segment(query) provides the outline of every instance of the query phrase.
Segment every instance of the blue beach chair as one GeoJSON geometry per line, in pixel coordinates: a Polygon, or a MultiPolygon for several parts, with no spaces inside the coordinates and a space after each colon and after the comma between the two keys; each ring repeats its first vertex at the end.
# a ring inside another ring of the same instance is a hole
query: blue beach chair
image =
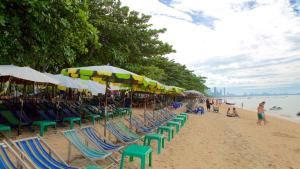
{"type": "Polygon", "coordinates": [[[86,127],[84,127],[79,130],[91,141],[99,148],[107,151],[111,151],[115,152],[118,151],[123,148],[123,146],[117,145],[112,143],[100,136],[100,134],[96,132],[96,130],[90,126],[86,127]]]}
{"type": "MultiPolygon", "coordinates": [[[[109,152],[102,149],[97,148],[93,143],[83,137],[80,136],[80,133],[73,129],[74,130],[70,130],[64,131],[62,132],[65,137],[69,142],[69,154],[68,161],[72,160],[71,159],[70,154],[71,156],[71,145],[73,145],[85,158],[89,160],[89,162],[93,164],[93,165],[97,165],[97,163],[95,161],[107,158],[108,157],[113,153],[111,152],[109,152]]],[[[112,161],[112,163],[108,166],[114,165],[114,163],[115,161],[110,158],[112,161]]]]}
{"type": "Polygon", "coordinates": [[[33,138],[28,138],[14,141],[14,143],[19,150],[27,155],[32,163],[34,164],[36,168],[41,169],[50,169],[48,168],[55,169],[77,169],[77,167],[72,167],[67,164],[59,155],[55,153],[53,149],[43,140],[39,137],[31,137],[33,138]]]}

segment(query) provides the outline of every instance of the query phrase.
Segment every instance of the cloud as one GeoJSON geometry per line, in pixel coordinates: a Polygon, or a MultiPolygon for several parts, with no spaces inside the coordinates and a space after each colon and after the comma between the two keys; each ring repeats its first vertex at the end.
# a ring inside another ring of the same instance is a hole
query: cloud
{"type": "MultiPolygon", "coordinates": [[[[300,12],[300,1],[296,0],[221,0],[155,0],[122,0],[123,3],[135,10],[152,15],[150,22],[154,25],[154,28],[167,28],[167,32],[160,36],[161,39],[173,45],[178,53],[166,55],[170,58],[185,65],[190,69],[194,70],[196,74],[207,76],[208,80],[207,84],[211,87],[233,87],[236,89],[241,89],[247,86],[254,89],[267,88],[270,86],[282,87],[292,86],[295,84],[300,84],[300,12]]],[[[295,91],[295,87],[291,87],[295,91]]]]}

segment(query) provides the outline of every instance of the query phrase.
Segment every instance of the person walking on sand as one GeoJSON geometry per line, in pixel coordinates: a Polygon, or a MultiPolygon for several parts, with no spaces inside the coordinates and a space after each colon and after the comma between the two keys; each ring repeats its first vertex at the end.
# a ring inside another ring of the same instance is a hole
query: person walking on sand
{"type": "Polygon", "coordinates": [[[257,124],[261,125],[263,120],[265,126],[266,122],[264,110],[265,101],[264,101],[260,103],[257,109],[257,114],[258,112],[257,116],[258,114],[258,119],[257,124]]]}
{"type": "Polygon", "coordinates": [[[211,112],[210,111],[210,109],[211,105],[209,99],[207,99],[206,102],[207,111],[211,112]]]}

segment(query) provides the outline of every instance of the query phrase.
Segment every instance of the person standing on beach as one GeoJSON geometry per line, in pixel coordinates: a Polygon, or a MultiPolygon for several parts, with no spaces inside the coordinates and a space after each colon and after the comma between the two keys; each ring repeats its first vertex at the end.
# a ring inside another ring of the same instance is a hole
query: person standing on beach
{"type": "Polygon", "coordinates": [[[258,114],[258,119],[257,124],[261,125],[262,121],[263,121],[265,126],[266,122],[264,110],[265,101],[264,101],[260,103],[257,109],[257,114],[258,112],[257,116],[258,114]]]}
{"type": "Polygon", "coordinates": [[[206,102],[207,111],[211,112],[210,111],[210,107],[211,105],[209,99],[207,99],[206,102]]]}

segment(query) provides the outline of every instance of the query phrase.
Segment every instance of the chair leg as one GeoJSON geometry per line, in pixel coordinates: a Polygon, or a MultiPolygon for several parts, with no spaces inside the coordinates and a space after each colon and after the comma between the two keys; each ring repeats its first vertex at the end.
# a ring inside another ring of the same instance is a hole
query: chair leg
{"type": "Polygon", "coordinates": [[[125,156],[126,155],[122,154],[120,166],[120,169],[123,169],[124,161],[125,156]]]}
{"type": "Polygon", "coordinates": [[[144,169],[145,169],[146,163],[145,161],[147,160],[145,160],[146,156],[142,156],[141,159],[141,167],[139,168],[144,169]]]}
{"type": "Polygon", "coordinates": [[[160,154],[161,150],[161,139],[158,139],[158,154],[160,154]]]}
{"type": "Polygon", "coordinates": [[[164,148],[165,140],[165,138],[162,138],[162,148],[164,148]]]}
{"type": "Polygon", "coordinates": [[[152,164],[152,152],[150,152],[149,155],[149,165],[151,168],[152,164]]]}

